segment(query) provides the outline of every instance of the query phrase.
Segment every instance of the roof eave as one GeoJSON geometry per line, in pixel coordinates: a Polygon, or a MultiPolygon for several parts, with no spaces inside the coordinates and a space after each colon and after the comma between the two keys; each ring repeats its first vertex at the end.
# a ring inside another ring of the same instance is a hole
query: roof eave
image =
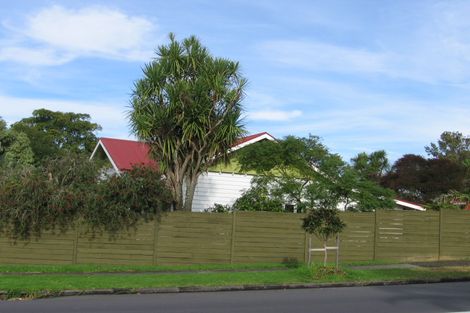
{"type": "Polygon", "coordinates": [[[90,156],[90,160],[92,160],[96,153],[99,147],[101,146],[111,164],[118,175],[120,175],[121,171],[119,169],[111,156],[111,155],[106,148],[101,139],[100,139],[97,144],[93,151],[92,155],[90,156]]]}

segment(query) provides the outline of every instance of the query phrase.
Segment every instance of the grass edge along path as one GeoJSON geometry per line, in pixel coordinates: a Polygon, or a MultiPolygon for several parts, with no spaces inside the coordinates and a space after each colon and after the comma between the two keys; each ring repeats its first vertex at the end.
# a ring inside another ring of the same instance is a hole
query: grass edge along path
{"type": "Polygon", "coordinates": [[[220,271],[267,270],[286,269],[297,265],[286,263],[256,263],[252,264],[206,264],[184,265],[123,265],[101,264],[77,264],[53,265],[31,264],[0,264],[0,275],[5,274],[37,274],[69,273],[78,274],[82,273],[86,274],[91,273],[123,273],[160,272],[174,272],[207,271],[220,271]]]}
{"type": "Polygon", "coordinates": [[[301,266],[297,268],[288,269],[284,271],[236,272],[218,272],[174,274],[168,273],[163,273],[124,275],[118,273],[103,276],[97,275],[60,275],[50,274],[36,276],[32,275],[10,275],[2,276],[0,280],[0,290],[2,290],[2,298],[15,298],[20,297],[33,298],[48,295],[57,295],[66,290],[78,291],[83,290],[125,290],[129,291],[150,288],[169,288],[176,287],[181,288],[204,287],[245,286],[258,286],[296,284],[360,283],[381,282],[431,281],[447,280],[470,279],[470,267],[454,268],[437,268],[353,270],[344,267],[340,273],[335,273],[332,268],[326,268],[301,266]]]}

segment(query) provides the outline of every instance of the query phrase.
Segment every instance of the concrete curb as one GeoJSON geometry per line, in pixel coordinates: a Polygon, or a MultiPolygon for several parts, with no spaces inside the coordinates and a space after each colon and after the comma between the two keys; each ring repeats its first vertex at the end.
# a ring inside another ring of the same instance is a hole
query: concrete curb
{"type": "MultiPolygon", "coordinates": [[[[381,281],[361,282],[329,283],[304,283],[284,284],[227,286],[205,286],[169,287],[147,288],[141,288],[137,289],[127,288],[95,289],[83,290],[65,290],[57,292],[49,291],[43,291],[35,293],[21,292],[19,298],[13,298],[9,300],[35,299],[55,297],[80,296],[83,295],[108,295],[131,294],[157,294],[180,293],[209,292],[242,291],[269,290],[304,289],[329,288],[352,287],[379,286],[406,285],[411,284],[424,284],[454,282],[463,282],[470,281],[470,277],[464,278],[447,278],[424,280],[381,281]]],[[[8,300],[10,297],[8,291],[0,291],[0,300],[8,300]]]]}

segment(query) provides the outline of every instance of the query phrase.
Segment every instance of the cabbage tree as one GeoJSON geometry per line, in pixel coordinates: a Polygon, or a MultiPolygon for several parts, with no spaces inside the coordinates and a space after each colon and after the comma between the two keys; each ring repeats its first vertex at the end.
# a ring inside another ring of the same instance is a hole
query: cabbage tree
{"type": "Polygon", "coordinates": [[[170,43],[159,47],[156,52],[156,58],[143,68],[143,78],[136,81],[131,100],[131,109],[129,113],[130,124],[137,137],[150,145],[152,157],[157,161],[168,182],[172,195],[175,209],[190,211],[198,177],[214,163],[227,157],[229,150],[245,132],[241,119],[242,109],[241,102],[243,98],[246,81],[240,73],[239,63],[223,58],[213,57],[194,35],[178,42],[174,35],[170,33],[170,43]]]}

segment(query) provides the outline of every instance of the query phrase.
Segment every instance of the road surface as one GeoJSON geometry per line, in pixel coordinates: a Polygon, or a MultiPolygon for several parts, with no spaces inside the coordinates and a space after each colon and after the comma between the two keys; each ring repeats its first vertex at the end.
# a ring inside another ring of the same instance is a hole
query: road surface
{"type": "Polygon", "coordinates": [[[255,313],[286,313],[319,312],[323,313],[334,312],[369,312],[373,313],[402,312],[457,312],[470,311],[470,282],[463,283],[448,283],[421,285],[335,288],[284,290],[220,292],[141,295],[108,295],[68,297],[34,300],[30,301],[6,301],[0,302],[0,313],[36,312],[41,313],[75,312],[118,313],[128,312],[137,313],[163,312],[168,313],[230,313],[234,312],[255,313]]]}

